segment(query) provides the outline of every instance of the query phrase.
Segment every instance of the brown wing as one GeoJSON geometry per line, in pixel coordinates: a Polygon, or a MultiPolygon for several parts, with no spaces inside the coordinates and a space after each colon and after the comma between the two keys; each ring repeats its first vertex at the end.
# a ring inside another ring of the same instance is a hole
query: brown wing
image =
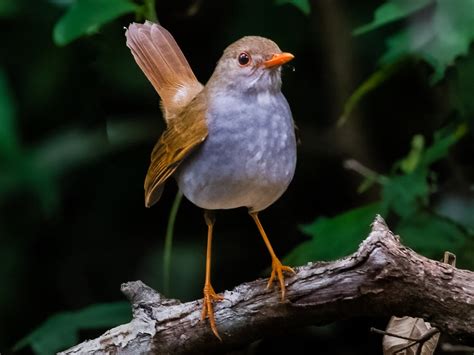
{"type": "Polygon", "coordinates": [[[135,60],[162,99],[162,107],[167,124],[167,128],[155,146],[151,156],[151,162],[145,180],[145,204],[148,208],[159,200],[166,180],[173,174],[183,160],[187,156],[203,142],[207,136],[207,128],[204,109],[202,102],[204,95],[198,95],[204,87],[197,80],[185,57],[174,39],[166,29],[157,24],[147,21],[143,24],[131,23],[126,32],[127,46],[130,48],[135,60]]]}
{"type": "Polygon", "coordinates": [[[205,115],[204,95],[200,94],[174,119],[169,121],[168,126],[153,149],[150,165],[145,180],[145,205],[149,207],[156,203],[161,196],[165,182],[176,170],[184,159],[202,143],[206,139],[208,132],[205,115]]]}
{"type": "Polygon", "coordinates": [[[148,21],[143,24],[135,23],[130,24],[125,34],[126,38],[126,44],[130,49],[135,60],[160,96],[162,100],[162,107],[164,112],[165,120],[168,122],[172,119],[202,90],[203,86],[199,83],[181,50],[172,36],[166,29],[159,25],[148,21]]]}

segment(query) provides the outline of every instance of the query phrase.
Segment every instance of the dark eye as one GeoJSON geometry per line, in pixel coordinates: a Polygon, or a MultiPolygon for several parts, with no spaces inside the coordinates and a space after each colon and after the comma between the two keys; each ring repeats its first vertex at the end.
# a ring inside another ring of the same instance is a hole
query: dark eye
{"type": "Polygon", "coordinates": [[[238,57],[238,61],[241,66],[245,66],[249,64],[251,60],[251,58],[249,54],[245,52],[241,52],[238,57]]]}

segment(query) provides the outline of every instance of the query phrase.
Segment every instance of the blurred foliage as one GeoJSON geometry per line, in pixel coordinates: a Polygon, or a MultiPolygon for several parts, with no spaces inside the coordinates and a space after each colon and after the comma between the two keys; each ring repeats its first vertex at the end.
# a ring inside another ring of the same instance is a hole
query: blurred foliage
{"type": "Polygon", "coordinates": [[[466,231],[451,220],[427,211],[420,211],[403,218],[397,226],[396,231],[402,238],[403,242],[420,253],[428,257],[439,260],[445,251],[451,251],[458,255],[462,264],[470,268],[474,267],[473,261],[462,256],[462,252],[468,245],[468,238],[472,238],[472,234],[467,234],[466,231]]]}
{"type": "Polygon", "coordinates": [[[370,224],[373,220],[375,215],[381,212],[381,205],[378,203],[375,203],[357,208],[336,216],[332,218],[320,217],[311,224],[307,225],[301,227],[302,231],[310,236],[311,240],[303,243],[296,247],[285,259],[285,263],[296,265],[300,265],[318,260],[334,260],[340,258],[349,254],[356,250],[361,241],[367,236],[370,229],[370,224]]]}
{"type": "MultiPolygon", "coordinates": [[[[303,243],[292,251],[287,258],[287,262],[299,265],[316,260],[334,260],[355,251],[360,243],[367,235],[369,224],[377,213],[387,216],[394,212],[399,218],[394,230],[401,235],[405,243],[419,252],[429,257],[438,258],[446,251],[461,253],[474,238],[474,231],[452,219],[433,212],[430,208],[430,196],[436,189],[436,180],[430,168],[432,164],[448,155],[450,147],[458,142],[468,131],[465,123],[436,132],[432,145],[424,149],[424,138],[418,134],[413,137],[411,150],[406,157],[395,163],[393,171],[389,175],[385,176],[357,168],[353,169],[366,176],[362,186],[366,192],[367,186],[376,183],[381,184],[380,202],[351,210],[332,218],[318,218],[313,224],[302,227],[302,231],[312,237],[311,241],[303,243]]],[[[469,258],[460,257],[460,263],[474,269],[474,261],[469,258]]]]}
{"type": "Polygon", "coordinates": [[[450,91],[454,107],[458,112],[460,116],[470,120],[471,124],[474,122],[474,102],[473,98],[474,86],[474,80],[471,79],[474,77],[474,56],[471,51],[469,56],[460,60],[456,66],[452,81],[453,90],[450,91]]]}
{"type": "Polygon", "coordinates": [[[0,0],[0,18],[3,17],[7,17],[11,16],[16,12],[17,12],[19,7],[17,2],[15,2],[7,0],[0,0]]]}
{"type": "MultiPolygon", "coordinates": [[[[407,244],[426,256],[437,258],[445,251],[450,251],[459,254],[466,246],[469,240],[473,238],[474,234],[458,224],[453,220],[438,215],[430,209],[430,195],[437,190],[435,173],[430,170],[430,166],[437,161],[447,157],[450,148],[460,140],[467,132],[467,125],[465,123],[436,132],[433,143],[430,147],[423,148],[421,136],[414,136],[412,143],[412,149],[406,158],[396,164],[402,174],[398,174],[389,178],[387,183],[383,184],[382,195],[382,200],[386,208],[397,214],[400,218],[399,224],[395,230],[399,233],[407,244]]],[[[461,258],[462,264],[472,268],[474,264],[472,260],[461,258]]]]}
{"type": "Polygon", "coordinates": [[[14,351],[18,351],[27,346],[31,346],[35,353],[41,355],[50,355],[56,353],[61,350],[74,345],[78,343],[80,330],[111,327],[131,321],[131,311],[129,302],[118,302],[116,303],[98,304],[92,305],[81,310],[73,312],[63,312],[49,317],[48,320],[30,334],[18,342],[14,347],[14,351]]]}
{"type": "Polygon", "coordinates": [[[277,5],[287,4],[285,3],[291,4],[295,6],[299,9],[305,14],[309,14],[310,12],[310,7],[309,0],[275,0],[277,5]]]}
{"type": "MultiPolygon", "coordinates": [[[[343,124],[359,102],[364,96],[382,84],[401,68],[406,62],[407,57],[423,59],[433,67],[434,71],[430,83],[435,83],[443,78],[448,67],[454,64],[455,60],[460,56],[468,54],[470,45],[474,38],[474,0],[462,0],[455,2],[448,0],[417,0],[413,1],[397,0],[388,0],[374,11],[374,20],[370,23],[359,27],[353,31],[354,35],[362,35],[401,20],[405,21],[406,25],[397,32],[385,39],[387,49],[380,59],[381,68],[376,71],[359,86],[349,98],[345,104],[339,123],[343,124]]],[[[471,92],[468,88],[460,88],[459,92],[467,94],[471,92]]],[[[469,70],[465,64],[460,66],[461,70],[469,70]]],[[[471,77],[462,75],[458,78],[467,78],[471,77]]],[[[469,59],[463,63],[468,63],[473,60],[469,59]]],[[[465,80],[464,85],[470,85],[465,80]]]]}
{"type": "MultiPolygon", "coordinates": [[[[368,233],[375,214],[381,214],[409,247],[438,260],[446,249],[457,254],[459,267],[474,269],[474,232],[472,159],[463,160],[462,151],[472,143],[472,124],[474,120],[474,52],[469,50],[474,38],[474,0],[387,0],[374,10],[372,2],[362,3],[325,1],[285,0],[218,2],[196,0],[189,2],[157,2],[160,20],[171,27],[186,55],[194,50],[192,68],[205,68],[197,76],[208,76],[223,45],[245,34],[262,34],[277,39],[281,47],[296,52],[297,72],[284,77],[288,97],[303,135],[300,163],[293,193],[300,197],[273,216],[274,232],[290,242],[286,262],[297,265],[319,260],[332,260],[351,254],[368,233]],[[342,111],[338,127],[330,118],[328,83],[341,81],[342,74],[333,71],[345,56],[336,51],[338,44],[363,60],[361,73],[353,74],[361,83],[336,110],[342,111]],[[343,156],[351,157],[363,142],[369,147],[348,167],[364,177],[362,182],[336,170],[343,156]],[[287,238],[286,231],[295,229],[286,219],[294,213],[299,221],[313,219],[315,215],[328,214],[300,227],[309,240],[287,238]],[[405,93],[423,89],[413,107],[401,98],[405,93]],[[354,23],[365,23],[370,16],[374,20],[353,30],[354,23]],[[392,110],[399,116],[396,121],[388,121],[392,110]],[[360,111],[371,119],[362,121],[360,111]],[[427,104],[421,98],[434,97],[427,104]],[[379,111],[370,111],[380,103],[379,111]]],[[[169,281],[160,279],[164,271],[173,282],[172,296],[191,299],[200,293],[204,247],[189,241],[206,228],[177,218],[175,232],[190,240],[178,244],[169,260],[176,208],[171,214],[165,254],[150,241],[165,235],[164,222],[156,216],[166,214],[170,205],[150,215],[141,209],[142,178],[152,142],[159,129],[142,118],[149,115],[157,122],[158,102],[152,89],[136,67],[123,39],[123,26],[133,21],[156,20],[154,0],[53,0],[31,4],[24,1],[0,0],[0,19],[5,20],[7,33],[0,63],[0,251],[1,267],[0,311],[7,313],[10,327],[0,330],[0,346],[19,338],[43,319],[47,320],[16,344],[15,351],[31,347],[36,354],[50,354],[80,341],[84,330],[108,328],[130,320],[130,308],[126,303],[97,303],[74,312],[55,313],[62,309],[75,309],[116,295],[117,283],[138,276],[154,287],[166,289],[169,281]],[[42,277],[47,280],[51,302],[26,299],[42,277]],[[23,38],[32,37],[31,45],[24,46],[23,38]]],[[[230,274],[264,266],[257,257],[242,258],[251,251],[241,231],[244,225],[225,225],[229,253],[215,263],[226,259],[232,285],[255,276],[255,272],[231,279],[230,274]]],[[[364,341],[362,354],[368,352],[364,341]]]]}
{"type": "MultiPolygon", "coordinates": [[[[469,57],[459,61],[456,78],[450,80],[453,84],[453,109],[457,109],[459,116],[450,116],[451,123],[436,132],[432,144],[426,149],[424,136],[418,134],[413,136],[411,150],[407,156],[394,164],[392,171],[388,177],[359,166],[354,169],[366,177],[358,190],[364,192],[375,183],[381,184],[379,213],[388,214],[393,213],[398,216],[398,224],[395,229],[413,249],[430,257],[439,257],[446,249],[460,254],[471,244],[474,237],[472,230],[454,220],[437,214],[430,207],[430,197],[437,189],[435,175],[430,166],[437,161],[448,157],[449,149],[468,133],[468,121],[474,119],[472,96],[474,92],[472,64],[473,53],[469,57]]],[[[420,0],[416,1],[388,0],[374,11],[374,21],[353,31],[354,35],[361,35],[380,28],[396,21],[404,20],[406,25],[385,40],[389,49],[380,57],[381,68],[373,74],[356,89],[346,102],[343,113],[338,123],[342,126],[363,97],[381,85],[399,70],[407,57],[422,58],[433,67],[434,73],[431,78],[431,83],[435,83],[442,79],[448,66],[453,65],[455,59],[462,55],[467,55],[469,47],[474,37],[474,1],[470,0],[456,2],[440,0],[420,0]]],[[[332,252],[332,245],[351,245],[351,251],[356,250],[356,244],[347,242],[354,239],[354,225],[358,215],[367,210],[358,208],[330,219],[330,225],[338,233],[329,232],[320,225],[325,219],[318,218],[310,227],[304,227],[303,231],[312,237],[315,242],[307,242],[298,247],[290,254],[289,259],[303,263],[317,259],[316,255],[323,259],[331,259],[343,256],[332,252]],[[319,253],[314,251],[317,246],[319,253]]],[[[474,268],[474,262],[469,253],[467,258],[462,258],[462,265],[474,268]]],[[[360,220],[366,220],[365,215],[360,220]]]]}
{"type": "Polygon", "coordinates": [[[3,159],[7,159],[18,152],[18,136],[15,125],[15,110],[12,95],[4,72],[0,68],[0,157],[3,159]]]}
{"type": "Polygon", "coordinates": [[[393,0],[387,1],[374,11],[374,20],[370,23],[362,26],[354,30],[354,35],[360,35],[369,32],[396,21],[402,20],[430,4],[433,0],[417,0],[413,1],[393,0]]]}
{"type": "Polygon", "coordinates": [[[347,100],[344,105],[343,111],[338,121],[338,125],[341,126],[346,123],[350,115],[354,110],[358,104],[360,100],[378,87],[391,77],[395,73],[406,63],[403,59],[399,61],[395,62],[384,66],[370,75],[350,96],[347,100]]]}
{"type": "Polygon", "coordinates": [[[381,63],[386,64],[392,63],[406,56],[414,56],[422,58],[433,67],[434,73],[431,79],[433,83],[443,78],[446,68],[451,65],[458,56],[467,54],[471,42],[474,38],[474,0],[418,0],[414,1],[398,0],[388,0],[375,11],[375,18],[372,23],[358,28],[353,32],[357,35],[363,34],[400,19],[406,20],[407,25],[402,29],[386,39],[387,50],[381,58],[381,63]]]}
{"type": "MultiPolygon", "coordinates": [[[[8,197],[24,191],[30,192],[37,196],[45,214],[50,215],[59,207],[59,193],[56,188],[55,180],[68,173],[79,166],[88,164],[126,145],[131,141],[140,140],[147,136],[146,127],[136,124],[127,124],[115,130],[114,135],[120,135],[119,131],[124,130],[128,134],[121,139],[113,136],[111,140],[101,132],[95,131],[90,132],[77,129],[72,129],[48,138],[43,142],[32,148],[14,149],[7,149],[10,159],[8,167],[0,173],[0,195],[3,201],[7,201],[8,197]]],[[[11,134],[8,140],[13,140],[15,134],[11,134]]]]}
{"type": "Polygon", "coordinates": [[[412,148],[407,157],[394,164],[396,168],[393,175],[389,177],[383,182],[382,197],[383,205],[385,210],[392,210],[399,216],[403,218],[413,215],[421,208],[427,206],[429,202],[428,198],[430,193],[435,188],[429,186],[430,171],[429,168],[434,162],[447,156],[450,147],[466,134],[467,127],[463,124],[452,129],[446,129],[437,133],[431,146],[423,150],[420,136],[414,136],[412,143],[412,148]]]}
{"type": "Polygon", "coordinates": [[[57,23],[54,28],[53,37],[56,44],[61,45],[65,45],[82,36],[98,32],[100,26],[122,15],[136,11],[137,6],[129,0],[76,0],[69,8],[63,17],[57,23]]]}

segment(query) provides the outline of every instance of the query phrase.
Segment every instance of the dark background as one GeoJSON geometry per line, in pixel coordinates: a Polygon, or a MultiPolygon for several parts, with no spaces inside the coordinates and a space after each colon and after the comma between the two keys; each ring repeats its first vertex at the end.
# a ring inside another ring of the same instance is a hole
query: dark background
{"type": "MultiPolygon", "coordinates": [[[[169,182],[159,203],[149,210],[144,207],[143,182],[151,150],[164,126],[159,109],[159,98],[138,68],[126,46],[123,27],[134,21],[134,16],[124,16],[102,27],[97,34],[79,39],[64,47],[55,46],[52,39],[53,26],[65,10],[58,2],[15,0],[14,11],[0,17],[0,66],[4,69],[16,110],[16,127],[22,147],[21,161],[35,160],[34,170],[29,164],[4,163],[0,168],[14,177],[0,192],[0,352],[7,353],[14,344],[54,313],[78,309],[96,303],[124,300],[119,288],[122,282],[139,279],[158,290],[162,289],[162,252],[168,214],[177,189],[173,180],[169,182]],[[116,136],[119,143],[111,147],[103,142],[116,136]]],[[[387,173],[395,161],[408,153],[413,134],[431,135],[449,116],[449,89],[444,82],[430,87],[428,78],[432,70],[424,63],[410,64],[362,100],[346,125],[339,128],[336,124],[345,101],[355,88],[377,68],[377,61],[384,49],[382,31],[356,38],[350,33],[354,28],[370,21],[378,2],[368,1],[361,2],[320,0],[311,2],[311,13],[308,17],[292,5],[277,6],[270,0],[198,1],[198,12],[189,15],[190,1],[157,1],[156,10],[160,23],[174,35],[201,83],[207,81],[225,46],[245,35],[261,35],[273,39],[283,50],[295,54],[294,69],[286,68],[283,74],[283,91],[289,102],[301,135],[296,175],[288,190],[280,200],[260,215],[277,255],[283,256],[307,238],[297,226],[311,222],[318,216],[332,216],[377,199],[380,191],[375,188],[364,194],[356,193],[362,177],[343,168],[343,161],[351,157],[378,172],[387,173]]],[[[218,212],[213,249],[213,285],[217,292],[265,275],[271,260],[246,209],[218,212]]],[[[368,333],[371,326],[385,327],[387,319],[352,319],[327,326],[297,329],[253,345],[254,350],[265,348],[273,353],[381,354],[381,337],[368,333]]],[[[179,210],[175,229],[170,296],[186,301],[202,297],[204,275],[206,230],[201,210],[184,200],[179,210]]],[[[473,194],[466,184],[466,176],[472,177],[472,145],[468,142],[454,147],[449,161],[436,165],[440,190],[433,198],[440,199],[442,194],[473,194]]],[[[80,334],[90,337],[100,334],[104,329],[80,334]]]]}

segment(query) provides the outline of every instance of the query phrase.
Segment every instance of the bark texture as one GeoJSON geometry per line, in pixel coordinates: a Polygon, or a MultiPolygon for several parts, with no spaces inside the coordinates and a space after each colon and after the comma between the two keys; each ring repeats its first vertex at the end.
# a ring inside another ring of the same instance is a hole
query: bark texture
{"type": "Polygon", "coordinates": [[[139,281],[122,284],[122,291],[132,303],[133,319],[130,323],[113,328],[96,339],[87,341],[59,354],[157,354],[208,353],[219,352],[260,338],[276,329],[281,330],[312,324],[323,324],[355,316],[409,316],[422,318],[440,330],[457,338],[459,342],[469,345],[474,344],[474,273],[428,259],[401,244],[399,238],[390,231],[381,217],[377,216],[372,225],[372,231],[353,255],[333,262],[315,262],[296,268],[296,275],[286,278],[287,288],[287,300],[281,303],[279,289],[265,290],[266,280],[261,279],[240,285],[232,290],[223,292],[225,300],[215,304],[215,316],[222,343],[213,335],[207,321],[200,321],[202,300],[185,303],[164,298],[158,293],[139,281]]]}

